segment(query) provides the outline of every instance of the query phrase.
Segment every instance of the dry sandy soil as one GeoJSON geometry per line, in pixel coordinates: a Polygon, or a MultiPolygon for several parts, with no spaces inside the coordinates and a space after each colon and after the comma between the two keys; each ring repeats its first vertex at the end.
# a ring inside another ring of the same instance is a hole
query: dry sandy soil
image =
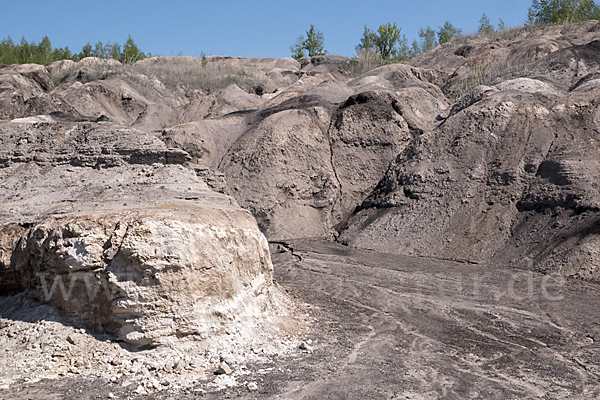
{"type": "Polygon", "coordinates": [[[187,389],[170,389],[150,395],[137,395],[132,387],[122,387],[123,379],[113,382],[73,377],[29,383],[21,381],[2,394],[11,399],[105,399],[112,393],[118,398],[192,399],[203,398],[335,399],[346,398],[397,399],[479,398],[494,399],[594,399],[600,397],[598,344],[600,329],[595,302],[599,289],[595,284],[546,278],[537,273],[506,269],[488,269],[483,266],[357,250],[322,241],[297,241],[285,244],[289,250],[274,254],[276,280],[307,304],[308,312],[315,322],[310,332],[302,338],[308,344],[308,350],[297,349],[258,363],[247,363],[244,375],[234,375],[239,385],[214,392],[207,383],[215,378],[207,378],[187,389]],[[248,390],[247,382],[255,382],[258,390],[248,390]]]}

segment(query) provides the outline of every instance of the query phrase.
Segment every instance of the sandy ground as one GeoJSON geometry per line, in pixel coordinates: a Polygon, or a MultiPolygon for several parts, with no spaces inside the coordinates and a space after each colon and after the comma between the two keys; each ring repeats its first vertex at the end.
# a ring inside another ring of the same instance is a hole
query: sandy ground
{"type": "Polygon", "coordinates": [[[156,393],[137,395],[133,386],[123,387],[122,381],[113,382],[74,376],[29,383],[22,381],[0,392],[1,399],[100,399],[113,398],[188,399],[201,397],[211,399],[234,398],[303,399],[537,399],[596,399],[600,397],[600,316],[598,310],[599,287],[595,284],[564,280],[558,276],[545,277],[525,270],[489,269],[484,266],[358,250],[322,241],[287,242],[288,251],[273,254],[277,282],[306,303],[309,316],[315,319],[310,333],[301,338],[308,346],[258,362],[246,364],[244,375],[203,377],[196,386],[185,389],[171,388],[156,393]]]}

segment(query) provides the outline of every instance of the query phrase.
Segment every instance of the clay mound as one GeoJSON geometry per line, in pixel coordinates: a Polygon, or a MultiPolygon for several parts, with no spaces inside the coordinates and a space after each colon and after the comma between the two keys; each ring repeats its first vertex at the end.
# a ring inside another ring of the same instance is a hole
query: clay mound
{"type": "Polygon", "coordinates": [[[373,193],[363,204],[339,239],[351,245],[387,251],[492,264],[499,263],[525,268],[532,265],[539,270],[598,280],[597,266],[591,249],[597,239],[593,226],[598,217],[600,198],[594,182],[600,166],[595,157],[599,150],[593,139],[598,128],[594,99],[598,92],[573,93],[558,99],[556,90],[529,90],[529,86],[513,85],[508,81],[498,85],[503,91],[487,90],[477,101],[446,119],[440,127],[416,139],[398,156],[373,193]]]}
{"type": "MultiPolygon", "coordinates": [[[[405,66],[389,66],[374,71],[367,76],[350,81],[336,80],[328,86],[332,91],[326,96],[318,95],[322,83],[307,92],[284,91],[280,96],[292,97],[277,102],[271,101],[272,106],[245,115],[243,126],[247,126],[246,131],[239,132],[239,138],[223,156],[218,167],[228,178],[229,193],[245,208],[251,210],[269,241],[303,237],[337,237],[336,227],[342,226],[354,209],[360,205],[381,178],[390,163],[412,138],[432,129],[440,122],[435,119],[448,107],[448,101],[439,89],[427,81],[437,79],[435,73],[405,66]],[[361,91],[371,85],[359,83],[372,76],[385,83],[376,90],[361,91]],[[342,98],[343,102],[331,103],[342,98]]],[[[334,61],[327,71],[340,67],[334,61]]]]}

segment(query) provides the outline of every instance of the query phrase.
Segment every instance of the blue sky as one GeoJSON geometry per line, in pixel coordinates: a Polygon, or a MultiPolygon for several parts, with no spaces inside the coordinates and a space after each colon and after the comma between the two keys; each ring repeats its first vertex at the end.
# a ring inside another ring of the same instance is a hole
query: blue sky
{"type": "Polygon", "coordinates": [[[29,41],[39,42],[44,35],[48,36],[55,47],[68,47],[78,53],[87,42],[94,44],[97,40],[124,43],[129,34],[143,51],[161,55],[184,55],[197,56],[202,52],[208,55],[220,55],[246,57],[290,57],[289,48],[300,34],[304,34],[311,24],[324,33],[325,47],[329,53],[350,57],[355,54],[354,48],[359,42],[365,25],[373,29],[387,22],[396,22],[410,41],[417,38],[419,27],[430,26],[437,30],[447,19],[466,33],[474,33],[484,12],[495,25],[501,17],[507,26],[523,25],[531,0],[505,0],[453,1],[431,0],[408,1],[366,0],[326,1],[303,0],[290,2],[282,0],[251,1],[229,0],[198,1],[106,0],[101,2],[48,0],[11,1],[4,2],[0,16],[0,38],[11,37],[18,41],[23,35],[29,41]]]}

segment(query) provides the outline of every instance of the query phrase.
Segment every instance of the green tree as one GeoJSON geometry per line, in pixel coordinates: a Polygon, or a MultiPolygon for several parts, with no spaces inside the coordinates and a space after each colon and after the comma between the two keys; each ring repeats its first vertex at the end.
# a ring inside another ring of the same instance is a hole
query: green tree
{"type": "Polygon", "coordinates": [[[90,43],[88,42],[87,44],[83,46],[81,52],[77,54],[79,55],[77,57],[79,61],[80,60],[87,57],[91,57],[93,49],[90,43]]]}
{"type": "Polygon", "coordinates": [[[593,19],[597,20],[600,19],[600,7],[592,0],[533,0],[531,6],[528,11],[528,24],[554,24],[575,23],[593,19]]]}
{"type": "Polygon", "coordinates": [[[491,23],[489,19],[486,15],[485,13],[484,13],[479,21],[478,33],[484,35],[490,35],[495,32],[494,26],[491,23]]]}
{"type": "Polygon", "coordinates": [[[121,55],[121,47],[119,44],[115,43],[109,46],[108,53],[107,52],[108,57],[114,59],[119,60],[119,59],[121,55]]]}
{"type": "Polygon", "coordinates": [[[379,26],[378,31],[372,31],[365,25],[363,35],[359,43],[355,48],[358,54],[364,51],[373,51],[379,56],[384,63],[393,59],[400,60],[407,59],[406,42],[406,37],[401,35],[401,28],[397,27],[396,23],[388,23],[379,26]]]}
{"type": "Polygon", "coordinates": [[[425,52],[435,48],[438,44],[435,31],[431,27],[427,26],[425,30],[421,27],[418,34],[420,38],[421,42],[420,44],[421,52],[425,52]]]}
{"type": "Polygon", "coordinates": [[[500,32],[504,31],[508,29],[505,24],[503,20],[501,19],[499,19],[499,21],[497,31],[500,32]]]}
{"type": "Polygon", "coordinates": [[[407,39],[405,35],[402,35],[398,45],[398,51],[396,56],[394,59],[394,61],[400,62],[409,60],[412,57],[410,49],[407,39]]]}
{"type": "Polygon", "coordinates": [[[453,38],[461,34],[462,30],[455,27],[450,21],[446,21],[442,27],[440,27],[437,33],[438,39],[439,44],[449,43],[453,38]]]}
{"type": "Polygon", "coordinates": [[[52,56],[51,54],[52,61],[66,60],[75,58],[74,57],[74,56],[71,52],[68,47],[62,48],[54,48],[52,51],[52,56]]]}
{"type": "Polygon", "coordinates": [[[308,52],[309,57],[319,56],[327,54],[327,52],[324,48],[324,36],[321,31],[315,30],[314,25],[311,24],[309,31],[307,31],[307,38],[305,43],[305,47],[308,52]]]}
{"type": "Polygon", "coordinates": [[[131,35],[122,48],[118,43],[112,43],[108,42],[104,45],[100,40],[93,46],[88,42],[79,53],[73,54],[68,47],[62,48],[53,48],[49,38],[45,35],[39,43],[29,42],[23,37],[17,45],[10,36],[8,38],[0,40],[0,64],[10,64],[29,63],[46,64],[55,61],[69,59],[77,61],[87,57],[94,56],[101,58],[112,58],[127,62],[134,62],[139,60],[145,58],[145,54],[139,49],[131,37],[131,35]]]}
{"type": "Polygon", "coordinates": [[[302,34],[298,37],[295,44],[289,47],[293,58],[298,59],[306,56],[313,57],[327,54],[327,52],[324,48],[324,34],[320,31],[315,29],[314,25],[311,24],[309,29],[306,33],[306,39],[302,34]]]}
{"type": "Polygon", "coordinates": [[[413,58],[417,56],[422,53],[419,42],[417,40],[413,40],[412,44],[411,42],[411,47],[409,51],[410,57],[411,58],[413,58]]]}
{"type": "Polygon", "coordinates": [[[295,59],[299,59],[303,57],[306,57],[305,40],[302,34],[296,39],[296,43],[294,45],[290,46],[291,56],[295,59]]]}
{"type": "Polygon", "coordinates": [[[398,52],[397,46],[398,46],[401,39],[401,28],[397,27],[396,23],[392,24],[388,22],[387,24],[380,25],[374,38],[374,44],[376,50],[384,61],[387,61],[397,56],[398,52]]]}
{"type": "Polygon", "coordinates": [[[134,42],[130,35],[126,42],[123,46],[123,49],[121,55],[121,61],[128,63],[134,63],[145,58],[145,54],[140,50],[134,42]]]}
{"type": "Polygon", "coordinates": [[[7,38],[0,41],[0,64],[14,64],[19,62],[15,49],[16,49],[16,45],[10,36],[7,38]]]}
{"type": "Polygon", "coordinates": [[[408,50],[409,54],[409,58],[413,58],[421,54],[434,48],[438,45],[436,38],[436,33],[433,29],[428,26],[426,29],[420,28],[419,33],[419,41],[415,40],[413,41],[410,49],[408,50]]]}
{"type": "Polygon", "coordinates": [[[362,37],[359,44],[354,48],[359,56],[364,53],[374,53],[381,63],[392,61],[399,62],[405,61],[411,58],[411,54],[407,39],[405,35],[400,35],[401,29],[395,24],[388,23],[379,27],[377,31],[373,31],[365,26],[362,37]]]}
{"type": "Polygon", "coordinates": [[[35,47],[35,51],[34,62],[38,64],[46,64],[50,62],[55,61],[52,57],[52,46],[50,40],[47,36],[44,36],[39,44],[35,47]]]}
{"type": "Polygon", "coordinates": [[[358,55],[363,51],[375,50],[375,43],[376,33],[369,29],[365,24],[363,35],[361,39],[359,44],[355,48],[358,55]]]}
{"type": "Polygon", "coordinates": [[[92,51],[92,56],[95,57],[104,59],[107,58],[107,48],[108,44],[104,45],[100,40],[94,45],[94,47],[92,51]]]}

